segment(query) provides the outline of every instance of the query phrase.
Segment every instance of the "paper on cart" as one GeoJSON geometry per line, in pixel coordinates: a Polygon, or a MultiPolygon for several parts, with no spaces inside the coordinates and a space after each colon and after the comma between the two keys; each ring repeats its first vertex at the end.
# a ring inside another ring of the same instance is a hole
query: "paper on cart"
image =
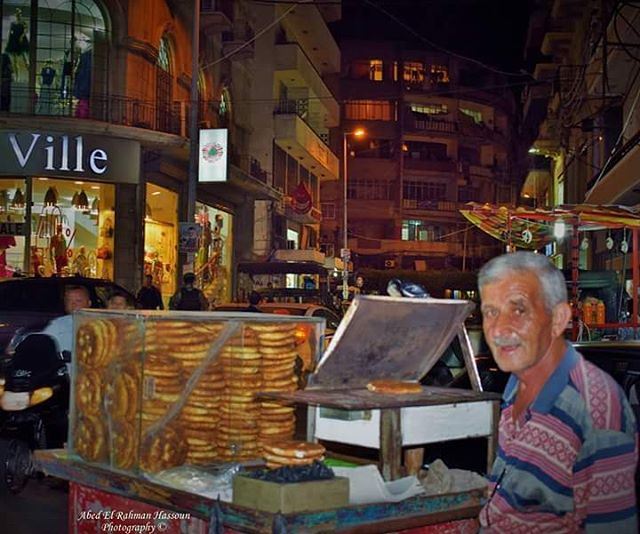
{"type": "Polygon", "coordinates": [[[363,504],[379,502],[398,502],[425,492],[425,490],[416,476],[410,476],[389,482],[384,481],[376,465],[368,465],[353,468],[341,467],[331,467],[335,474],[349,479],[349,504],[363,504]]]}

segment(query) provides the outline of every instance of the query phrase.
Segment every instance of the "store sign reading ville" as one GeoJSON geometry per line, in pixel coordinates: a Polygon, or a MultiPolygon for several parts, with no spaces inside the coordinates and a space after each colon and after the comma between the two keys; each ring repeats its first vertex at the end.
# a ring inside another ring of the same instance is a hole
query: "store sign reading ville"
{"type": "MultiPolygon", "coordinates": [[[[46,154],[46,163],[45,170],[67,172],[71,170],[69,167],[69,136],[65,135],[60,136],[61,142],[59,159],[56,155],[56,147],[54,144],[55,138],[49,134],[45,137],[38,133],[32,133],[29,146],[21,147],[16,135],[14,134],[9,134],[9,140],[14,153],[21,168],[25,168],[38,144],[46,154]],[[54,160],[59,162],[59,166],[56,168],[54,160]],[[44,143],[39,139],[43,138],[44,143]]],[[[96,148],[88,155],[88,166],[92,172],[99,175],[103,174],[107,170],[108,160],[108,156],[106,152],[100,148],[96,148]]],[[[74,137],[75,165],[74,171],[79,172],[85,172],[83,165],[83,157],[84,153],[82,136],[74,137]]]]}
{"type": "Polygon", "coordinates": [[[138,183],[140,168],[140,142],[104,136],[36,131],[0,131],[0,175],[78,177],[108,182],[129,183],[138,183]]]}

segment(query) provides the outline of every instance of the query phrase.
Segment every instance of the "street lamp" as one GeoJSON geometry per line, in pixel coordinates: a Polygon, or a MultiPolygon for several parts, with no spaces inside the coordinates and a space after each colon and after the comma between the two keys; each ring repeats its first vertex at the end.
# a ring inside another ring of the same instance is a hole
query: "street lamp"
{"type": "Polygon", "coordinates": [[[342,279],[343,293],[343,301],[346,302],[349,296],[348,277],[348,265],[350,257],[350,252],[348,246],[348,214],[347,206],[348,200],[347,187],[348,153],[347,138],[350,134],[358,138],[365,136],[367,132],[362,128],[356,128],[355,130],[347,132],[343,132],[343,247],[341,254],[343,265],[342,279]]]}

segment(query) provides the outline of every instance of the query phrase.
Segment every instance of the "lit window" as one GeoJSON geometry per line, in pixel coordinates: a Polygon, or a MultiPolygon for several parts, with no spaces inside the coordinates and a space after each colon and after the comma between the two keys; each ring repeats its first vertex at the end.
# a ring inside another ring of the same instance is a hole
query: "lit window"
{"type": "Polygon", "coordinates": [[[483,120],[482,113],[479,111],[473,110],[466,108],[459,108],[459,111],[463,114],[470,117],[474,120],[475,123],[479,124],[483,122],[483,120]]]}
{"type": "Polygon", "coordinates": [[[373,81],[383,81],[383,64],[382,60],[374,59],[369,61],[369,79],[373,81]]]}
{"type": "Polygon", "coordinates": [[[399,62],[395,61],[393,63],[393,81],[398,81],[398,63],[399,62]]]}
{"type": "Polygon", "coordinates": [[[419,113],[433,115],[448,114],[449,112],[447,104],[411,104],[410,107],[411,111],[415,113],[419,113]]]}
{"type": "Polygon", "coordinates": [[[449,71],[447,65],[442,65],[434,64],[430,66],[430,79],[432,83],[443,84],[447,84],[450,82],[449,75],[449,71]]]}
{"type": "Polygon", "coordinates": [[[396,120],[396,111],[395,102],[391,101],[361,100],[350,101],[345,103],[345,118],[352,120],[388,120],[386,121],[396,120]]]}
{"type": "Polygon", "coordinates": [[[403,80],[410,83],[421,84],[424,82],[425,71],[424,70],[424,64],[421,62],[405,62],[403,72],[403,80]]]}

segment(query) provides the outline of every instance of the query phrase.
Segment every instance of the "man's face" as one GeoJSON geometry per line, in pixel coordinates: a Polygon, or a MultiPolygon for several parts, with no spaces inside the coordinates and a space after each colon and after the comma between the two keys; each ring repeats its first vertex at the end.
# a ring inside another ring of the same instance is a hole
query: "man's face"
{"type": "Polygon", "coordinates": [[[127,301],[125,297],[121,296],[114,296],[109,300],[108,309],[120,310],[124,310],[127,309],[127,301]]]}
{"type": "Polygon", "coordinates": [[[363,287],[364,283],[364,279],[360,276],[356,278],[356,286],[360,288],[363,287]]]}
{"type": "Polygon", "coordinates": [[[146,277],[145,278],[145,284],[148,288],[149,287],[152,285],[152,277],[148,276],[146,277]]]}
{"type": "Polygon", "coordinates": [[[553,338],[552,327],[552,314],[546,311],[541,286],[534,273],[510,272],[501,280],[485,285],[481,291],[481,308],[483,319],[483,328],[486,340],[500,369],[505,372],[520,373],[532,367],[542,359],[549,349],[553,338]]]}
{"type": "Polygon", "coordinates": [[[71,290],[65,292],[64,302],[65,306],[65,311],[69,314],[74,312],[83,308],[89,308],[91,305],[90,299],[88,297],[85,291],[81,290],[71,290]]]}

